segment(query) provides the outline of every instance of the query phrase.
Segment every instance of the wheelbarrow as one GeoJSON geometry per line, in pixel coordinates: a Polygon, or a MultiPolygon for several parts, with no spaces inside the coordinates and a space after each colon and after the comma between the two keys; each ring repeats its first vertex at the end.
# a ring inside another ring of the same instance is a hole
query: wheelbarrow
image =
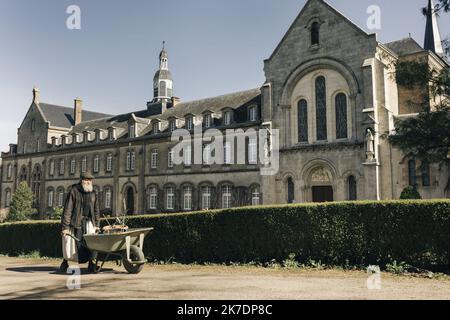
{"type": "Polygon", "coordinates": [[[83,241],[71,235],[77,242],[81,242],[85,247],[91,251],[103,254],[105,257],[96,259],[96,272],[99,272],[110,256],[114,256],[119,259],[115,259],[118,264],[122,262],[124,267],[129,274],[137,274],[142,271],[143,268],[146,261],[143,251],[144,240],[145,236],[151,232],[154,228],[142,228],[140,229],[129,229],[113,233],[93,234],[83,236],[83,241]]]}

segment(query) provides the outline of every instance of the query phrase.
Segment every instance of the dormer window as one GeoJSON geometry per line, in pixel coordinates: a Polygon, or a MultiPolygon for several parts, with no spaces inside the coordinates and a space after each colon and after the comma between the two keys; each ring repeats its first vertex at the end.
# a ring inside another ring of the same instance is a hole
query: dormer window
{"type": "Polygon", "coordinates": [[[209,113],[205,114],[204,114],[203,118],[203,122],[204,128],[210,128],[212,125],[212,115],[209,113]]]}
{"type": "Polygon", "coordinates": [[[136,128],[135,124],[129,124],[129,137],[131,138],[135,138],[136,136],[136,128]]]}
{"type": "Polygon", "coordinates": [[[257,121],[257,107],[255,106],[253,106],[249,108],[249,121],[254,122],[252,121],[257,121]]]}
{"type": "Polygon", "coordinates": [[[320,39],[320,23],[316,21],[311,24],[311,30],[310,28],[311,36],[311,46],[314,46],[319,45],[320,39]]]}
{"type": "Polygon", "coordinates": [[[176,130],[177,128],[177,124],[176,119],[171,119],[169,123],[169,128],[170,132],[172,132],[176,130]]]}
{"type": "Polygon", "coordinates": [[[190,131],[193,130],[194,126],[194,120],[193,116],[189,115],[190,116],[187,116],[185,120],[186,124],[185,125],[186,129],[190,131]]]}
{"type": "Polygon", "coordinates": [[[229,111],[225,111],[223,115],[223,125],[225,125],[226,126],[231,124],[232,122],[232,116],[233,114],[231,110],[227,110],[229,111]]]}
{"type": "Polygon", "coordinates": [[[152,128],[153,135],[154,134],[158,134],[160,131],[159,122],[154,122],[152,128]]]}

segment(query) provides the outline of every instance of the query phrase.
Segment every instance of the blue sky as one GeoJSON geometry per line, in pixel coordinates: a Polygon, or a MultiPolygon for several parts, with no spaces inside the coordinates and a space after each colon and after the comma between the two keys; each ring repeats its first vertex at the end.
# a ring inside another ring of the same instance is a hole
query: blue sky
{"type": "MultiPolygon", "coordinates": [[[[268,58],[307,0],[131,0],[127,1],[107,0],[0,0],[0,150],[6,151],[10,142],[16,142],[17,130],[30,104],[32,86],[37,85],[41,90],[41,100],[50,103],[72,106],[74,97],[81,97],[87,109],[114,114],[142,109],[152,97],[152,79],[158,65],[158,55],[164,39],[167,43],[167,49],[169,53],[169,66],[174,78],[175,94],[184,101],[212,96],[256,87],[264,83],[263,60],[268,58]],[[81,30],[70,30],[66,29],[67,7],[73,4],[79,5],[82,13],[81,30]]],[[[376,31],[380,42],[387,42],[407,37],[409,33],[422,45],[426,21],[420,10],[427,0],[327,0],[336,8],[366,30],[367,7],[375,4],[381,7],[381,30],[376,31]]],[[[443,14],[439,21],[442,37],[450,35],[450,14],[443,14]]]]}

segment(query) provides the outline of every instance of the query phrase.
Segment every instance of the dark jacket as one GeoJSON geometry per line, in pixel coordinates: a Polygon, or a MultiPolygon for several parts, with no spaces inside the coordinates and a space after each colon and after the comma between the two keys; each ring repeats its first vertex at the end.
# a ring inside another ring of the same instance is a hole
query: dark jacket
{"type": "MultiPolygon", "coordinates": [[[[69,193],[66,198],[65,202],[64,209],[61,221],[62,229],[77,228],[81,228],[83,213],[83,190],[81,185],[77,184],[72,186],[69,193]]],[[[92,220],[96,227],[100,226],[99,225],[100,212],[99,208],[98,197],[95,191],[90,194],[90,200],[91,212],[93,216],[92,220]]]]}

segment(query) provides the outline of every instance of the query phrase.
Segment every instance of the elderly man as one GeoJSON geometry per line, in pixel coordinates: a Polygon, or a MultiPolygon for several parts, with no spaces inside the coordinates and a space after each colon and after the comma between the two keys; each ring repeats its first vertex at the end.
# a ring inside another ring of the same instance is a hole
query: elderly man
{"type": "MultiPolygon", "coordinates": [[[[81,175],[79,184],[73,185],[67,196],[61,221],[63,238],[70,234],[74,235],[77,239],[82,239],[84,234],[98,232],[99,228],[99,210],[98,197],[96,193],[93,189],[93,180],[94,178],[89,172],[81,175]]],[[[96,267],[93,261],[95,258],[94,254],[90,252],[80,245],[82,244],[77,242],[78,262],[83,263],[89,261],[88,272],[96,272],[96,267]]],[[[60,271],[65,273],[69,266],[68,261],[64,259],[60,267],[60,271]]]]}

